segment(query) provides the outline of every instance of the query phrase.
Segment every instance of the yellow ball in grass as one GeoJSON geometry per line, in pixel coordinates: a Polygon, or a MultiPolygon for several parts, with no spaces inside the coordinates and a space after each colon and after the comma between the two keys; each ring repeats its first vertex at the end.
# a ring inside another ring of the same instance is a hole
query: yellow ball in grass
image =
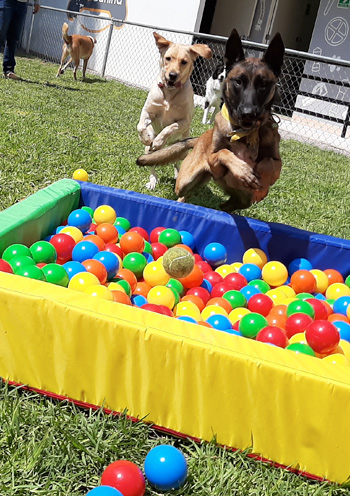
{"type": "Polygon", "coordinates": [[[87,172],[83,169],[77,169],[73,174],[73,179],[85,182],[88,181],[89,177],[87,172]]]}
{"type": "Polygon", "coordinates": [[[190,252],[183,248],[178,247],[174,247],[168,249],[165,253],[162,260],[163,266],[166,272],[172,277],[177,278],[181,278],[185,277],[190,274],[194,266],[194,257],[190,252]]]}

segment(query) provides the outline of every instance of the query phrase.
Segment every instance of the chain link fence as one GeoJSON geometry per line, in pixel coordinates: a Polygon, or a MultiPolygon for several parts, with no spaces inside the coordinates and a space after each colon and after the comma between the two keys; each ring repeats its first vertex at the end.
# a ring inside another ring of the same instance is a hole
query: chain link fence
{"type": "MultiPolygon", "coordinates": [[[[22,49],[45,60],[59,64],[62,50],[62,24],[68,21],[70,34],[82,34],[94,36],[97,41],[93,54],[89,61],[88,72],[108,78],[112,78],[124,84],[147,90],[151,85],[159,70],[159,53],[154,41],[153,32],[155,31],[171,41],[184,44],[205,43],[212,49],[213,57],[209,60],[197,58],[192,76],[192,82],[195,93],[195,104],[202,106],[206,82],[214,70],[218,62],[222,61],[227,38],[223,37],[186,32],[167,30],[154,26],[147,26],[109,18],[104,15],[95,16],[42,6],[40,12],[34,16],[29,8],[21,42],[22,49]]],[[[294,139],[341,152],[350,156],[350,62],[286,49],[285,60],[279,82],[279,90],[280,98],[274,109],[281,119],[280,130],[283,139],[294,139]]],[[[247,56],[261,56],[267,46],[247,41],[242,41],[247,56]]]]}

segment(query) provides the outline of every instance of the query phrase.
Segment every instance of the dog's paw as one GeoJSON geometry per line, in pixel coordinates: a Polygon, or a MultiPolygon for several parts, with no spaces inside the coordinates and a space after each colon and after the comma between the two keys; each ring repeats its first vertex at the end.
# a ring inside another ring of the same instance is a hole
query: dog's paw
{"type": "Polygon", "coordinates": [[[157,178],[151,174],[149,182],[145,184],[146,189],[150,190],[148,191],[153,191],[155,189],[157,182],[157,178]]]}
{"type": "Polygon", "coordinates": [[[254,173],[254,171],[250,169],[244,169],[240,175],[239,179],[242,183],[244,187],[251,189],[260,189],[262,185],[261,184],[260,179],[258,175],[254,173]]]}
{"type": "Polygon", "coordinates": [[[161,138],[156,137],[153,141],[152,146],[152,151],[155,151],[160,149],[163,148],[164,144],[164,140],[161,138]]]}
{"type": "Polygon", "coordinates": [[[153,138],[153,134],[149,133],[147,129],[146,128],[140,131],[139,132],[139,137],[141,142],[146,146],[151,146],[152,144],[153,138]]]}

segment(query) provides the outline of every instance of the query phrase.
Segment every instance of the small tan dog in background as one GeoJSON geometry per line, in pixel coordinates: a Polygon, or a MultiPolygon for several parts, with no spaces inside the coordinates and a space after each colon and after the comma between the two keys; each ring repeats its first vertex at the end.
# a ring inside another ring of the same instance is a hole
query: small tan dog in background
{"type": "Polygon", "coordinates": [[[81,59],[83,59],[83,80],[85,77],[88,61],[92,55],[96,39],[90,36],[78,35],[68,35],[68,24],[64,23],[62,27],[62,35],[64,42],[62,52],[61,63],[57,73],[57,77],[64,73],[65,70],[72,60],[74,63],[74,79],[77,80],[76,74],[81,59]],[[64,64],[68,56],[69,58],[65,65],[64,64]]]}
{"type": "MultiPolygon", "coordinates": [[[[157,78],[151,88],[142,110],[137,129],[140,140],[146,146],[145,153],[163,148],[168,145],[182,139],[189,137],[190,127],[194,110],[194,94],[190,79],[194,66],[194,62],[199,55],[209,60],[212,56],[211,48],[204,44],[184,45],[171,42],[154,31],[154,38],[160,54],[160,71],[157,78]]],[[[157,182],[157,176],[154,168],[152,168],[149,182],[145,185],[147,189],[153,190],[157,182]]],[[[179,163],[175,163],[174,166],[176,178],[179,168],[179,163]]]]}

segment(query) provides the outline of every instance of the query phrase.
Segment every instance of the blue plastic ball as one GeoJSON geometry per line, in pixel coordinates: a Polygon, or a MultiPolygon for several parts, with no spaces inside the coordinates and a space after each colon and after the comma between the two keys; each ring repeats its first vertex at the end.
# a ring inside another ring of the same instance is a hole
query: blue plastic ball
{"type": "Polygon", "coordinates": [[[146,259],[147,263],[150,263],[154,261],[154,257],[152,256],[153,255],[147,252],[144,252],[142,253],[146,259]]]}
{"type": "Polygon", "coordinates": [[[87,270],[84,265],[77,261],[69,261],[65,263],[64,262],[63,267],[67,273],[70,280],[74,275],[75,275],[82,272],[86,272],[87,270]]]}
{"type": "Polygon", "coordinates": [[[137,306],[140,307],[143,305],[148,303],[148,302],[147,298],[142,295],[135,294],[137,295],[131,295],[131,302],[132,304],[137,306]]]}
{"type": "Polygon", "coordinates": [[[225,263],[227,259],[227,251],[225,247],[220,243],[214,242],[208,244],[204,249],[203,256],[204,260],[214,267],[216,267],[225,263]]]}
{"type": "Polygon", "coordinates": [[[250,263],[246,263],[241,266],[238,271],[241,274],[246,278],[248,282],[252,281],[256,279],[261,279],[262,272],[260,268],[255,264],[250,263]]]}
{"type": "Polygon", "coordinates": [[[214,328],[218,330],[224,331],[228,331],[232,330],[232,324],[228,317],[224,315],[220,314],[213,314],[215,315],[210,315],[206,320],[207,324],[208,323],[214,328]]]}
{"type": "Polygon", "coordinates": [[[87,496],[123,496],[123,494],[117,489],[111,486],[102,485],[94,488],[90,490],[87,494],[87,496]]]}
{"type": "Polygon", "coordinates": [[[313,269],[313,266],[310,261],[304,258],[296,258],[290,262],[288,266],[288,272],[290,277],[295,271],[299,270],[309,270],[313,269]]]}
{"type": "Polygon", "coordinates": [[[119,234],[119,240],[121,236],[127,232],[126,229],[125,230],[122,226],[118,225],[115,225],[116,228],[119,234]]]}
{"type": "Polygon", "coordinates": [[[116,275],[119,269],[120,262],[118,256],[113,252],[112,252],[104,250],[96,253],[93,257],[93,259],[95,259],[101,262],[105,267],[107,271],[107,279],[110,280],[116,275]]]}
{"type": "Polygon", "coordinates": [[[203,281],[201,285],[201,287],[202,287],[211,293],[212,289],[212,285],[209,280],[203,279],[203,281]]]}
{"type": "Polygon", "coordinates": [[[81,209],[76,209],[71,212],[68,217],[67,222],[69,226],[73,226],[77,228],[84,233],[89,230],[90,227],[92,222],[92,218],[89,212],[85,210],[81,209]]]}
{"type": "Polygon", "coordinates": [[[198,322],[192,317],[184,315],[180,316],[179,316],[175,319],[184,321],[197,324],[198,322]]]}
{"type": "Polygon", "coordinates": [[[97,254],[99,250],[97,246],[97,245],[90,241],[86,241],[82,240],[75,245],[72,252],[72,260],[75,261],[82,262],[86,260],[91,259],[97,254]]]}
{"type": "Polygon", "coordinates": [[[340,338],[349,342],[350,340],[350,324],[344,321],[333,321],[332,323],[335,325],[340,335],[340,338]]]}
{"type": "Polygon", "coordinates": [[[181,451],[171,445],[159,445],[149,451],[145,459],[144,466],[144,470],[146,477],[152,486],[161,491],[167,491],[180,488],[185,482],[187,475],[187,463],[185,458],[181,451]]]}
{"type": "Polygon", "coordinates": [[[254,286],[247,285],[240,289],[240,291],[245,297],[248,302],[251,297],[252,296],[256,294],[261,294],[261,290],[254,286]]]}
{"type": "Polygon", "coordinates": [[[179,231],[180,235],[181,235],[182,243],[183,244],[190,247],[193,250],[195,247],[195,240],[193,236],[190,232],[186,231],[179,231]]]}
{"type": "Polygon", "coordinates": [[[333,311],[334,313],[338,313],[346,316],[348,307],[350,304],[350,296],[341,296],[334,301],[333,307],[333,311]]]}

